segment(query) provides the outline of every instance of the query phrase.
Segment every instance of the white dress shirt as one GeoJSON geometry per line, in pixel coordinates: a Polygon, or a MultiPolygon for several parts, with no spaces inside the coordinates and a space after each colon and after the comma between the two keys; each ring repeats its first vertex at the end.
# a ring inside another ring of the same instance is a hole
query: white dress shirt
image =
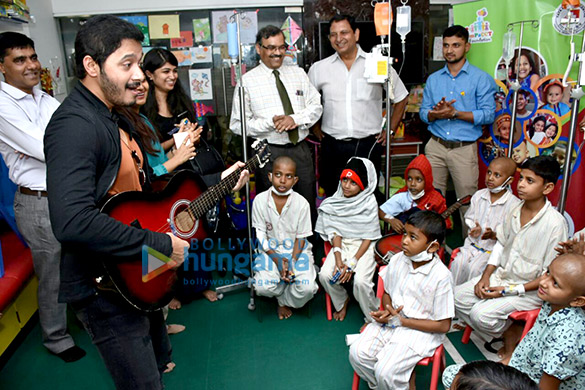
{"type": "Polygon", "coordinates": [[[43,147],[43,139],[46,127],[52,115],[59,105],[58,101],[37,87],[33,88],[33,95],[27,93],[4,82],[0,82],[0,152],[9,170],[9,177],[16,185],[39,191],[46,191],[46,168],[43,147]],[[21,158],[21,154],[28,157],[21,158]]]}
{"type": "MultiPolygon", "coordinates": [[[[539,212],[529,222],[522,226],[520,220],[522,207],[524,202],[519,203],[511,212],[502,224],[497,227],[497,240],[504,247],[501,254],[497,251],[492,252],[488,264],[498,267],[492,276],[499,285],[524,284],[536,279],[545,271],[557,254],[554,248],[562,241],[566,241],[568,234],[567,224],[563,216],[555,209],[547,199],[545,204],[539,212]]],[[[536,294],[536,290],[530,293],[536,294]]]]}
{"type": "MultiPolygon", "coordinates": [[[[248,136],[258,139],[267,139],[270,144],[282,145],[290,143],[288,132],[277,133],[272,118],[276,115],[284,115],[284,109],[276,85],[273,70],[268,67],[262,61],[258,66],[241,77],[245,93],[245,107],[247,131],[248,136]]],[[[309,129],[321,116],[323,108],[321,104],[320,95],[310,82],[305,72],[297,66],[291,66],[283,65],[278,69],[280,78],[286,89],[294,112],[291,116],[298,126],[299,136],[299,141],[303,140],[308,134],[309,129]]],[[[235,133],[241,135],[239,88],[237,88],[234,94],[230,124],[230,129],[235,133]]]]}
{"type": "MultiPolygon", "coordinates": [[[[412,261],[405,256],[403,252],[399,252],[392,257],[387,265],[379,274],[384,282],[384,290],[390,296],[394,309],[403,306],[401,314],[408,318],[438,321],[454,317],[454,304],[453,287],[449,270],[435,254],[431,262],[414,269],[412,261]]],[[[439,346],[445,339],[445,334],[421,331],[405,327],[398,327],[391,332],[395,333],[392,342],[406,344],[417,353],[423,356],[430,356],[433,350],[439,346]]]]}
{"type": "MultiPolygon", "coordinates": [[[[349,71],[337,53],[313,64],[308,72],[311,83],[323,94],[323,116],[321,128],[323,132],[337,139],[355,138],[359,139],[380,133],[382,120],[382,101],[384,84],[376,83],[368,83],[364,76],[366,54],[358,44],[358,50],[356,58],[349,71]]],[[[408,96],[408,92],[395,70],[391,68],[393,91],[391,102],[400,102],[408,96]]]]}

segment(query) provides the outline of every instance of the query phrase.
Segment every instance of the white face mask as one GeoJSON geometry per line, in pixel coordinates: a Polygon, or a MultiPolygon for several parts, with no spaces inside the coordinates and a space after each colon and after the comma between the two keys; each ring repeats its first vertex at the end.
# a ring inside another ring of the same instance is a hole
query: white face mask
{"type": "Polygon", "coordinates": [[[428,251],[432,244],[436,242],[436,240],[433,240],[428,246],[425,250],[413,256],[407,256],[411,261],[416,262],[424,262],[432,259],[433,257],[433,253],[429,253],[428,251]]]}
{"type": "Polygon", "coordinates": [[[418,193],[419,194],[414,195],[411,193],[410,193],[413,200],[415,200],[415,201],[421,198],[425,195],[425,193],[424,189],[422,190],[418,193]]]}
{"type": "Polygon", "coordinates": [[[279,196],[286,196],[290,195],[293,191],[293,189],[291,188],[285,192],[279,192],[273,185],[271,188],[272,192],[279,196]]]}
{"type": "Polygon", "coordinates": [[[512,176],[508,177],[502,184],[502,185],[499,186],[488,190],[492,193],[498,193],[507,188],[508,184],[513,178],[512,176]]]}

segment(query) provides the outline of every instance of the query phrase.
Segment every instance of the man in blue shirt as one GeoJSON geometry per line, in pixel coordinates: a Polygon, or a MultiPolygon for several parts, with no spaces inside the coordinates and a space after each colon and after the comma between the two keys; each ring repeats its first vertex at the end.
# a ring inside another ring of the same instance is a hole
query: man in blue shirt
{"type": "MultiPolygon", "coordinates": [[[[445,67],[429,76],[424,91],[420,115],[421,119],[428,124],[428,128],[432,135],[425,148],[425,154],[431,164],[434,178],[433,185],[445,195],[449,173],[451,175],[455,188],[457,198],[476,193],[479,173],[476,141],[482,134],[482,125],[490,124],[494,121],[495,107],[494,94],[496,90],[494,79],[485,72],[470,64],[465,57],[471,46],[468,40],[468,31],[462,26],[456,25],[445,29],[443,36],[443,54],[447,63],[445,67]]],[[[461,220],[467,208],[461,208],[461,220]]],[[[465,225],[463,230],[466,235],[465,225]]]]}

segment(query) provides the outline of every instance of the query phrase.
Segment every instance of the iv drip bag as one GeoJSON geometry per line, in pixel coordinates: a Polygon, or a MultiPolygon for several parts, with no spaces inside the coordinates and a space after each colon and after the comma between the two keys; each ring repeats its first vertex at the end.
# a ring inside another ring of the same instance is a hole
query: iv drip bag
{"type": "Polygon", "coordinates": [[[384,3],[376,3],[374,11],[374,20],[376,31],[377,36],[385,35],[389,35],[389,31],[392,20],[392,12],[389,6],[388,2],[384,3]]]}
{"type": "Polygon", "coordinates": [[[512,59],[513,59],[515,50],[516,42],[516,36],[513,31],[509,31],[504,34],[503,41],[503,53],[502,57],[505,63],[509,64],[512,59]]]}
{"type": "Polygon", "coordinates": [[[404,41],[406,36],[411,30],[411,7],[406,5],[402,5],[404,6],[397,7],[396,31],[401,37],[402,41],[404,41]]]}

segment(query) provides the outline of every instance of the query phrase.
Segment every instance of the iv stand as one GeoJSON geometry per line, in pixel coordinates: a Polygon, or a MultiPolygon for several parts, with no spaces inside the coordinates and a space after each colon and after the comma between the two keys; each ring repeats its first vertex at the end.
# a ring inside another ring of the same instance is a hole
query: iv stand
{"type": "MultiPolygon", "coordinates": [[[[386,153],[385,176],[385,200],[388,200],[390,196],[391,162],[391,148],[392,130],[391,121],[393,110],[391,98],[393,95],[393,80],[392,75],[391,38],[392,13],[389,8],[388,16],[389,20],[388,27],[388,37],[387,70],[386,93],[386,118],[386,153]]],[[[388,227],[386,222],[384,225],[386,232],[388,227]]],[[[388,7],[392,7],[390,3],[388,7]]]]}
{"type": "Polygon", "coordinates": [[[566,153],[565,163],[563,167],[563,181],[559,201],[557,207],[558,211],[562,214],[564,213],[566,205],[566,201],[568,194],[568,190],[570,182],[570,174],[572,167],[572,148],[576,133],[579,105],[580,100],[585,94],[582,87],[581,82],[582,75],[585,70],[583,64],[585,60],[585,29],[584,31],[581,52],[571,56],[569,66],[563,80],[563,84],[566,84],[566,79],[572,65],[573,60],[580,61],[579,67],[578,78],[575,86],[571,90],[571,98],[573,99],[571,107],[571,118],[566,153]]]}
{"type": "Polygon", "coordinates": [[[518,53],[516,63],[511,65],[515,66],[516,72],[516,78],[513,82],[509,78],[509,74],[506,75],[511,89],[513,90],[512,99],[512,103],[511,128],[509,142],[508,146],[507,157],[511,158],[513,153],[514,139],[514,135],[516,126],[517,108],[517,93],[521,86],[518,80],[518,72],[521,55],[524,28],[524,24],[531,23],[532,27],[535,29],[539,27],[539,20],[525,20],[523,21],[515,22],[507,24],[507,30],[511,32],[516,24],[520,24],[520,35],[518,45],[518,53]]]}
{"type": "MultiPolygon", "coordinates": [[[[238,81],[238,88],[240,111],[241,130],[243,141],[243,157],[244,161],[248,161],[247,139],[247,129],[245,111],[245,93],[243,85],[241,81],[242,71],[242,55],[241,32],[240,23],[241,17],[245,16],[245,12],[236,12],[230,17],[230,21],[235,21],[237,25],[237,37],[238,51],[237,70],[236,74],[238,81]]],[[[216,292],[220,293],[229,292],[243,288],[250,287],[250,300],[248,306],[249,310],[255,310],[254,294],[254,290],[250,284],[251,280],[253,262],[253,258],[251,221],[250,198],[250,190],[249,181],[245,185],[246,203],[245,201],[247,222],[247,230],[249,243],[248,247],[249,255],[250,276],[248,280],[244,280],[227,286],[221,286],[216,288],[216,292]]]]}

